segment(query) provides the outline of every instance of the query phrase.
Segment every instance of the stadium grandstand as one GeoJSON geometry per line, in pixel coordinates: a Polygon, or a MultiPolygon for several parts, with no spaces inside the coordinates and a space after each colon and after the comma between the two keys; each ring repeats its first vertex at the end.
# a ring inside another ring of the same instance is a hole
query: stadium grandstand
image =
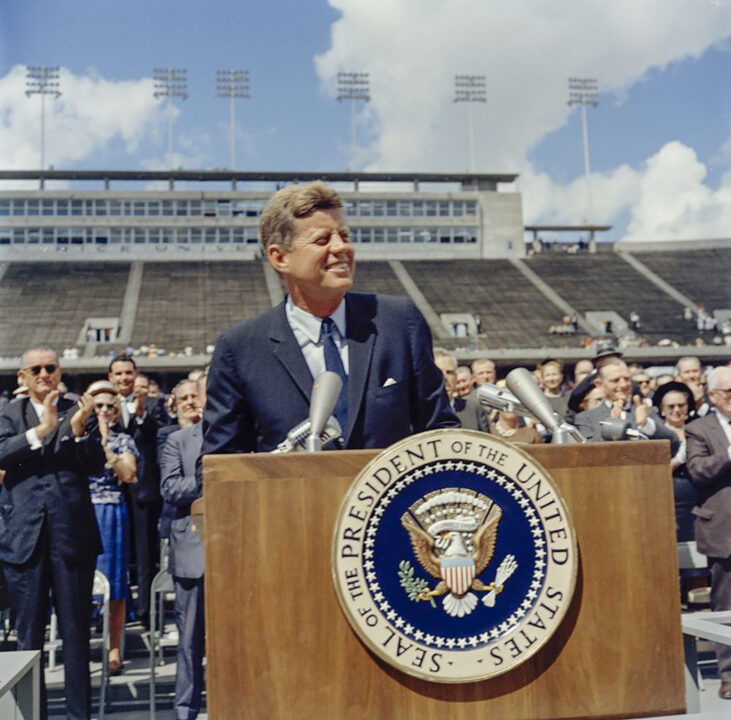
{"type": "Polygon", "coordinates": [[[523,224],[521,195],[513,186],[516,175],[309,173],[5,171],[0,179],[35,189],[0,190],[0,390],[13,389],[20,354],[33,343],[46,342],[59,351],[65,369],[83,380],[104,370],[111,354],[133,349],[142,367],[173,379],[189,369],[206,364],[218,333],[240,319],[252,316],[282,300],[283,284],[262,258],[258,243],[258,218],[271,192],[286,183],[322,178],[340,190],[358,257],[355,290],[411,296],[429,322],[436,342],[455,351],[462,362],[488,355],[504,366],[537,362],[550,355],[571,363],[593,354],[592,343],[607,336],[624,348],[626,356],[652,363],[669,363],[689,350],[713,363],[731,357],[731,296],[728,279],[731,244],[729,240],[638,244],[593,242],[605,226],[563,226],[560,230],[587,234],[587,242],[545,244],[523,224]]]}

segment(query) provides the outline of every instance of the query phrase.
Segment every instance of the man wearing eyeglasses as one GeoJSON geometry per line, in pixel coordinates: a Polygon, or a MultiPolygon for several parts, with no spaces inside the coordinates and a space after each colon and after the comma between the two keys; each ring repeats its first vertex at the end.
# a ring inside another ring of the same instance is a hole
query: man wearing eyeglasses
{"type": "MultiPolygon", "coordinates": [[[[56,355],[49,347],[41,346],[28,350],[23,356],[17,381],[28,388],[28,396],[9,403],[0,410],[0,468],[6,472],[0,492],[0,559],[8,588],[10,604],[16,613],[18,650],[42,650],[49,607],[49,589],[63,632],[66,703],[69,718],[88,718],[90,714],[89,647],[92,584],[96,558],[101,545],[87,483],[79,461],[80,452],[93,452],[82,436],[77,443],[70,421],[77,410],[76,403],[58,392],[61,372],[56,355]]],[[[46,717],[46,694],[42,678],[42,717],[46,717]]]]}
{"type": "MultiPolygon", "coordinates": [[[[687,465],[691,479],[698,491],[698,505],[692,510],[695,517],[695,534],[698,550],[707,555],[711,576],[711,610],[731,610],[731,367],[716,367],[708,376],[709,398],[714,407],[711,413],[690,423],[685,429],[687,444],[687,465]]],[[[718,667],[721,683],[719,694],[722,698],[731,700],[731,647],[717,644],[718,667]]]]}

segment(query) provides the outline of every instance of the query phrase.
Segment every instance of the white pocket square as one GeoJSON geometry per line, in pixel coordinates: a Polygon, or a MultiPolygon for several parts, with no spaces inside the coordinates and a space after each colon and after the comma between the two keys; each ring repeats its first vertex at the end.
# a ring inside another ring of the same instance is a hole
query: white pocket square
{"type": "Polygon", "coordinates": [[[388,378],[383,385],[383,387],[387,387],[396,384],[396,383],[395,379],[391,377],[392,378],[388,378]]]}

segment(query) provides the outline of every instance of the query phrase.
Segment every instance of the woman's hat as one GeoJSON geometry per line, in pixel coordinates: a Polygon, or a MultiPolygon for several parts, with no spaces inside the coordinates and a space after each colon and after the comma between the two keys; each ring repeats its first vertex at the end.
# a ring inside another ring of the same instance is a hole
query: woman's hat
{"type": "Polygon", "coordinates": [[[691,390],[686,384],[676,381],[671,381],[660,386],[655,392],[653,396],[653,403],[659,410],[661,407],[662,401],[666,394],[673,391],[683,393],[687,399],[689,413],[695,410],[695,399],[691,390]]]}
{"type": "Polygon", "coordinates": [[[104,393],[116,395],[117,391],[114,383],[107,380],[99,380],[91,383],[86,392],[93,396],[104,393]]]}

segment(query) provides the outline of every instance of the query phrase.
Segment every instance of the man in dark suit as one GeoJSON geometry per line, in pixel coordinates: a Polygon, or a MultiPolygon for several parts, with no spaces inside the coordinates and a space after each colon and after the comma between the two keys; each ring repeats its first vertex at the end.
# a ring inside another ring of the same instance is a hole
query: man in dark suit
{"type": "Polygon", "coordinates": [[[630,428],[637,430],[654,439],[669,439],[677,442],[676,436],[651,417],[647,405],[643,404],[638,396],[632,396],[632,387],[628,368],[625,362],[619,358],[612,356],[602,362],[593,383],[604,391],[605,399],[598,407],[578,413],[575,418],[575,425],[588,441],[595,442],[603,441],[600,422],[612,418],[626,420],[630,428]]]}
{"type": "Polygon", "coordinates": [[[132,435],[140,455],[138,466],[138,482],[128,486],[128,507],[136,560],[138,595],[136,606],[136,617],[146,625],[149,621],[149,598],[151,582],[159,554],[159,542],[157,526],[161,508],[160,491],[160,477],[157,459],[157,435],[159,428],[169,423],[162,399],[147,397],[146,387],[150,384],[139,384],[135,392],[135,382],[139,375],[134,359],[128,356],[119,356],[110,361],[108,379],[115,384],[121,400],[121,415],[115,430],[132,435]]]}
{"type": "MultiPolygon", "coordinates": [[[[687,445],[687,465],[690,477],[698,492],[698,506],[693,509],[695,519],[695,534],[698,550],[707,555],[711,574],[711,610],[731,610],[731,366],[715,368],[708,377],[709,398],[715,408],[711,413],[690,423],[685,429],[687,445]]],[[[718,665],[721,682],[719,693],[722,698],[731,700],[731,646],[717,644],[718,665]]]]}
{"type": "Polygon", "coordinates": [[[458,367],[456,357],[441,348],[434,348],[434,362],[441,371],[444,378],[445,389],[452,408],[460,422],[462,428],[488,432],[489,425],[487,416],[476,397],[476,393],[470,393],[464,396],[460,395],[457,389],[457,375],[458,367]]]}
{"type": "MultiPolygon", "coordinates": [[[[168,568],[174,579],[175,593],[175,615],[179,636],[177,652],[177,664],[175,690],[175,711],[178,720],[195,720],[200,709],[203,685],[204,625],[204,557],[200,536],[194,531],[190,511],[191,503],[201,495],[201,487],[196,478],[196,465],[203,443],[202,424],[196,420],[196,424],[169,434],[160,457],[162,495],[165,503],[175,510],[170,531],[170,560],[168,568]]],[[[196,397],[201,403],[205,403],[205,375],[197,381],[196,397]]],[[[179,386],[181,393],[189,395],[191,381],[184,381],[179,386]]]]}
{"type": "Polygon", "coordinates": [[[289,186],[274,194],[262,216],[260,232],[266,258],[284,280],[289,294],[285,302],[269,311],[226,330],[217,340],[208,380],[208,393],[204,416],[204,454],[273,450],[293,427],[308,416],[312,381],[327,369],[339,373],[345,384],[335,414],[342,426],[345,448],[382,448],[410,434],[434,428],[456,426],[457,421],[448,404],[441,375],[433,362],[429,328],[414,304],[405,298],[350,293],[356,263],[339,196],[323,182],[289,186]]]}
{"type": "MultiPolygon", "coordinates": [[[[88,718],[90,713],[89,646],[91,595],[96,557],[102,548],[81,459],[83,451],[95,452],[87,437],[75,438],[72,417],[78,409],[76,403],[60,395],[57,388],[61,378],[61,371],[55,352],[40,345],[24,353],[18,381],[28,388],[28,396],[11,402],[0,411],[0,468],[6,472],[0,493],[0,558],[8,588],[10,604],[16,613],[18,648],[22,650],[42,650],[49,609],[49,589],[62,628],[67,716],[76,719],[88,718]]],[[[47,713],[45,686],[42,673],[42,717],[47,713]]],[[[96,443],[96,450],[103,465],[102,448],[96,443]]]]}

